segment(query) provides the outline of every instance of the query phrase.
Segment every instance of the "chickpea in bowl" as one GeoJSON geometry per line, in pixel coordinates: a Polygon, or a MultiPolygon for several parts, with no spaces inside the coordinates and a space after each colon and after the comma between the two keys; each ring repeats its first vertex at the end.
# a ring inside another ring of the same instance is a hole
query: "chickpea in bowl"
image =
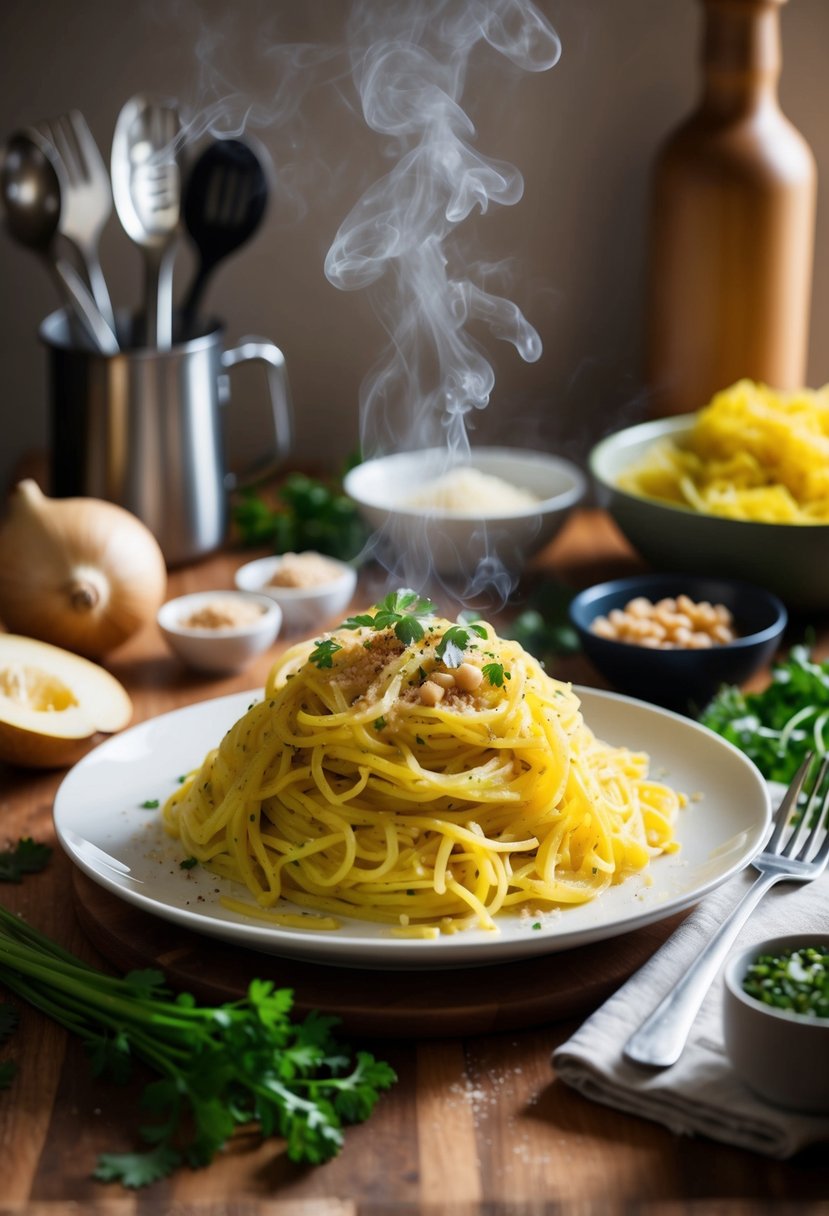
{"type": "Polygon", "coordinates": [[[723,684],[741,684],[772,659],[781,641],[788,619],[786,608],[776,596],[762,588],[735,580],[692,575],[655,573],[614,580],[587,588],[572,599],[569,614],[586,656],[604,679],[620,692],[685,713],[699,713],[723,684]]]}

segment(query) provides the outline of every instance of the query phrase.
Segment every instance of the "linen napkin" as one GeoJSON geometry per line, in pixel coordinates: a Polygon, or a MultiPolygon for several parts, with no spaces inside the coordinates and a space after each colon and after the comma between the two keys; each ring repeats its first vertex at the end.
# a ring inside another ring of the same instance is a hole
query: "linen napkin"
{"type": "MultiPolygon", "coordinates": [[[[668,1069],[654,1070],[628,1062],[623,1056],[624,1043],[678,979],[754,880],[757,873],[750,867],[706,897],[648,962],[608,999],[552,1056],[556,1075],[586,1097],[666,1125],[673,1133],[706,1136],[777,1158],[787,1158],[806,1146],[829,1139],[829,1117],[802,1114],[771,1105],[752,1093],[736,1076],[725,1053],[722,1025],[723,982],[721,973],[707,995],[680,1060],[668,1069]]],[[[784,933],[824,931],[829,927],[829,877],[829,873],[804,885],[779,884],[768,891],[739,934],[735,949],[784,933]]]]}

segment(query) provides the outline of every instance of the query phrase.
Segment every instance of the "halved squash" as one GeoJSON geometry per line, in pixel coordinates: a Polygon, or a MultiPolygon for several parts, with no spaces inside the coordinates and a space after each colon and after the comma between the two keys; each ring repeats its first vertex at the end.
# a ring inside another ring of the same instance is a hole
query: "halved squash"
{"type": "Polygon", "coordinates": [[[126,691],[116,678],[96,663],[53,645],[18,635],[0,633],[0,760],[27,767],[58,767],[73,764],[92,747],[99,732],[113,733],[128,725],[132,715],[132,704],[126,691]]]}

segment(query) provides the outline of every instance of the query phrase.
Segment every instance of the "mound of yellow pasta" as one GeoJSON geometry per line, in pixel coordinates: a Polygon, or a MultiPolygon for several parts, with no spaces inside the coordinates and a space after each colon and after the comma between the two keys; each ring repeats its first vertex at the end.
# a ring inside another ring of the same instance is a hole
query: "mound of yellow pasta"
{"type": "Polygon", "coordinates": [[[634,465],[618,478],[619,487],[632,493],[688,507],[698,511],[739,520],[789,524],[819,524],[829,522],[829,388],[783,393],[745,379],[718,394],[696,415],[692,429],[681,442],[659,441],[634,465]]]}
{"type": "Polygon", "coordinates": [[[673,830],[681,795],[648,777],[648,757],[600,742],[586,725],[572,687],[553,679],[515,642],[502,639],[484,622],[462,627],[429,614],[383,625],[390,615],[377,608],[322,638],[293,646],[273,666],[263,699],[254,703],[163,808],[164,824],[192,856],[218,875],[243,883],[256,903],[226,897],[225,905],[283,924],[333,929],[339,915],[389,923],[397,935],[430,936],[471,925],[495,929],[497,916],[509,910],[541,911],[590,901],[611,885],[646,867],[655,855],[676,849],[673,830]],[[283,899],[312,911],[319,919],[284,911],[283,899]]]}

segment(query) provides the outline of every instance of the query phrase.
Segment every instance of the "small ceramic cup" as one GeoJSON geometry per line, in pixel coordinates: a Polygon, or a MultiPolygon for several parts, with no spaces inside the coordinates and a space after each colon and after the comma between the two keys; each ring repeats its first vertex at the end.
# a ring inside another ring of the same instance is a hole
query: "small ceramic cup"
{"type": "Polygon", "coordinates": [[[829,934],[817,930],[768,939],[732,954],[726,965],[723,1014],[726,1051],[739,1077],[760,1097],[779,1106],[814,1114],[829,1114],[829,1019],[794,1013],[767,1005],[746,993],[742,986],[748,967],[762,954],[776,955],[791,949],[812,945],[829,948],[829,934]]]}

